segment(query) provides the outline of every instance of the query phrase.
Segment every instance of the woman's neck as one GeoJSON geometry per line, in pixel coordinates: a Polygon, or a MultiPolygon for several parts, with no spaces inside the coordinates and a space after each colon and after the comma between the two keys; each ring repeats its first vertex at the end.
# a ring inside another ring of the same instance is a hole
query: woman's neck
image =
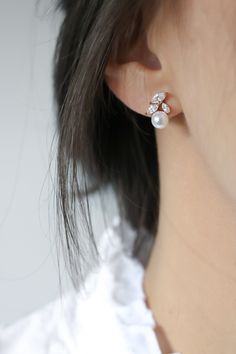
{"type": "Polygon", "coordinates": [[[144,276],[144,289],[147,296],[147,301],[160,327],[159,333],[163,332],[162,339],[163,353],[170,351],[178,351],[184,354],[197,354],[205,352],[209,354],[221,353],[234,354],[236,349],[236,211],[236,205],[223,191],[214,179],[197,150],[187,131],[182,126],[172,122],[166,129],[157,133],[157,139],[160,174],[160,204],[159,225],[157,235],[144,276]]]}

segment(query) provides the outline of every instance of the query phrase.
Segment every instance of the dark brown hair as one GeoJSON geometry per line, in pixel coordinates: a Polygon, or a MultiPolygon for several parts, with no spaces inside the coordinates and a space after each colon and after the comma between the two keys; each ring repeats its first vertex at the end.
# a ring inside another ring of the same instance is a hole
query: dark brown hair
{"type": "Polygon", "coordinates": [[[99,190],[104,191],[106,187],[111,186],[117,198],[121,218],[126,219],[137,231],[137,238],[133,256],[141,246],[142,230],[146,230],[148,237],[153,237],[157,229],[159,202],[159,179],[156,143],[154,129],[150,122],[126,107],[115,97],[105,84],[104,73],[109,58],[121,40],[130,45],[137,39],[141,31],[145,30],[142,14],[145,0],[59,0],[59,7],[65,14],[58,39],[54,59],[54,88],[58,117],[58,153],[57,158],[58,192],[58,217],[61,222],[60,233],[72,281],[75,286],[81,285],[84,275],[98,259],[97,249],[91,222],[88,195],[99,190]]]}

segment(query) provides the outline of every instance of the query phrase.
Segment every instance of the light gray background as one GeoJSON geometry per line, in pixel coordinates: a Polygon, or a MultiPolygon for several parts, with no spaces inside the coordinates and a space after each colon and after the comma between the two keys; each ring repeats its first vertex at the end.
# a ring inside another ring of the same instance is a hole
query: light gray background
{"type": "MultiPolygon", "coordinates": [[[[55,121],[52,98],[52,87],[51,66],[56,37],[61,20],[61,15],[54,12],[55,0],[0,0],[0,43],[1,47],[0,72],[0,170],[1,174],[0,193],[0,324],[8,324],[34,310],[39,308],[59,295],[58,272],[56,262],[54,238],[55,234],[55,215],[53,211],[53,189],[55,148],[51,151],[52,138],[55,131],[55,121]],[[52,161],[52,167],[49,172],[50,161],[52,161]]],[[[92,213],[97,235],[101,233],[104,228],[103,218],[100,214],[101,205],[98,198],[94,198],[92,213]]],[[[109,210],[111,216],[117,211],[113,196],[108,196],[109,210]]],[[[65,273],[62,278],[64,292],[70,287],[65,273]]]]}

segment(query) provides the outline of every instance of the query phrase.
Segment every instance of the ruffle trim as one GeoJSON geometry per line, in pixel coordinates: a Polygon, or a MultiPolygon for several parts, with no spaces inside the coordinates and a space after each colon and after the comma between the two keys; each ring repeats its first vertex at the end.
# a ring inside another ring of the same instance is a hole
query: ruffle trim
{"type": "Polygon", "coordinates": [[[162,354],[154,331],[156,324],[152,312],[146,305],[143,284],[144,267],[140,261],[132,256],[132,252],[136,236],[136,232],[128,222],[116,216],[100,238],[100,242],[98,246],[102,261],[98,269],[90,273],[80,293],[74,291],[64,294],[63,298],[53,302],[7,328],[0,327],[0,340],[1,354],[17,354],[33,352],[37,354],[45,353],[52,354],[75,354],[79,352],[83,354],[93,354],[97,353],[110,354],[162,354]]]}

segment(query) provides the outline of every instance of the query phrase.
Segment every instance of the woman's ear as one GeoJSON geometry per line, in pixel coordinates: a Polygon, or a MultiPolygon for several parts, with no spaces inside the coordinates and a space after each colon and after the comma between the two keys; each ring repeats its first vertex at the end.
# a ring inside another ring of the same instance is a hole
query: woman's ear
{"type": "Polygon", "coordinates": [[[115,96],[121,100],[127,107],[140,114],[145,115],[151,99],[156,92],[167,92],[168,94],[166,101],[171,108],[170,117],[175,116],[181,112],[181,107],[171,87],[171,84],[168,79],[169,77],[168,72],[164,69],[166,66],[162,64],[156,54],[152,53],[148,47],[147,42],[146,33],[144,33],[136,41],[135,45],[129,48],[120,46],[122,47],[116,49],[116,56],[112,56],[105,70],[105,80],[108,86],[115,96]]]}

